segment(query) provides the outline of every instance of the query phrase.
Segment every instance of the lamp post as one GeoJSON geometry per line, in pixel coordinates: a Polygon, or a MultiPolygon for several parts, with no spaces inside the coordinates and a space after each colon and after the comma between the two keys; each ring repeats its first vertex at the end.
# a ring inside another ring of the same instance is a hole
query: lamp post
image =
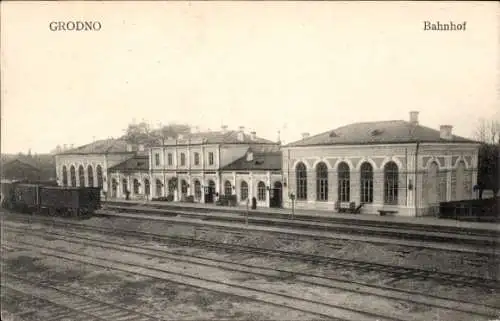
{"type": "Polygon", "coordinates": [[[245,219],[245,223],[248,227],[248,223],[249,209],[249,200],[247,197],[246,204],[246,210],[245,219]]]}
{"type": "Polygon", "coordinates": [[[292,221],[294,218],[294,205],[295,195],[294,193],[290,193],[290,198],[292,201],[292,221]]]}

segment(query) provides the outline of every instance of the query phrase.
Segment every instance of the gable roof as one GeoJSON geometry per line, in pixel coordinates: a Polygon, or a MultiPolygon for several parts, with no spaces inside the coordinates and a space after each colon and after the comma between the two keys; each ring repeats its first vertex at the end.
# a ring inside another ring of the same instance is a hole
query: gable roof
{"type": "Polygon", "coordinates": [[[409,122],[402,120],[393,120],[391,121],[363,122],[350,124],[297,141],[286,145],[286,147],[324,145],[350,145],[373,144],[388,144],[417,142],[436,143],[476,143],[478,142],[455,135],[453,135],[451,140],[447,140],[440,138],[440,131],[427,127],[419,125],[414,125],[409,122]]]}
{"type": "Polygon", "coordinates": [[[244,156],[225,166],[220,170],[225,171],[248,171],[263,170],[280,171],[282,168],[282,154],[280,151],[266,152],[254,152],[251,147],[244,156]],[[249,153],[253,153],[253,160],[246,160],[249,153]]]}
{"type": "Polygon", "coordinates": [[[127,142],[123,139],[103,139],[105,140],[100,140],[84,145],[80,146],[76,148],[61,152],[60,154],[95,154],[116,153],[120,153],[127,152],[127,142]]]}
{"type": "Polygon", "coordinates": [[[147,156],[136,156],[134,157],[129,159],[123,162],[109,168],[110,171],[149,171],[149,157],[147,156]]]}

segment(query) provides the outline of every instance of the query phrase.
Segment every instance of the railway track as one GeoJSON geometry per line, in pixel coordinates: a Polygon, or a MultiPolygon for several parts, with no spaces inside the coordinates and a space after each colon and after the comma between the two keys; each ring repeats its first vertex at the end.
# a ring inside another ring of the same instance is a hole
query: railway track
{"type": "MultiPolygon", "coordinates": [[[[458,229],[453,229],[446,227],[439,231],[431,231],[425,230],[421,227],[416,228],[406,225],[389,227],[371,223],[362,223],[353,226],[349,221],[348,225],[344,222],[327,222],[311,220],[293,220],[270,217],[253,216],[253,212],[248,218],[248,222],[255,226],[259,226],[288,227],[297,229],[368,236],[402,240],[409,241],[420,241],[440,243],[450,243],[464,245],[477,245],[495,248],[498,244],[500,234],[496,231],[467,231],[467,233],[458,229]]],[[[119,213],[136,213],[167,217],[179,217],[195,219],[199,219],[206,221],[233,223],[243,223],[247,220],[243,214],[234,214],[206,213],[202,208],[199,212],[173,209],[159,208],[152,206],[137,205],[133,206],[129,204],[126,206],[121,205],[107,204],[105,210],[96,212],[96,215],[106,216],[111,211],[119,213]]]]}
{"type": "MultiPolygon", "coordinates": [[[[267,277],[274,277],[280,279],[287,279],[291,278],[295,281],[314,286],[350,292],[363,295],[382,297],[386,299],[443,309],[457,312],[466,313],[472,316],[495,317],[500,313],[500,306],[495,306],[435,296],[413,291],[407,291],[389,287],[364,284],[360,282],[347,282],[338,278],[326,277],[312,274],[232,262],[231,261],[209,258],[201,256],[181,254],[171,251],[143,246],[131,245],[124,246],[119,242],[108,241],[101,238],[98,239],[73,235],[51,231],[50,238],[77,244],[98,247],[106,249],[142,255],[162,259],[166,259],[201,266],[214,267],[233,272],[241,272],[256,276],[267,277]]],[[[42,232],[32,232],[26,229],[14,229],[6,227],[7,231],[15,231],[44,237],[46,234],[42,232]]]]}
{"type": "MultiPolygon", "coordinates": [[[[90,231],[97,232],[108,235],[125,236],[131,236],[143,239],[176,244],[184,246],[195,246],[217,250],[222,250],[234,253],[245,253],[277,257],[318,264],[328,265],[337,268],[346,268],[359,271],[372,272],[377,272],[397,280],[405,279],[418,280],[433,280],[445,285],[460,285],[495,290],[500,290],[500,281],[496,279],[484,278],[467,275],[456,274],[409,267],[396,266],[385,264],[354,260],[345,259],[309,254],[262,248],[197,239],[195,235],[191,238],[187,237],[163,235],[149,232],[124,229],[91,226],[69,221],[53,220],[48,220],[40,218],[35,218],[39,222],[47,222],[56,227],[73,228],[82,231],[90,231]]],[[[198,233],[202,233],[203,229],[198,229],[198,233]]],[[[494,255],[493,259],[498,258],[494,255]]],[[[492,258],[486,257],[487,260],[492,258]]]]}
{"type": "Polygon", "coordinates": [[[29,278],[3,271],[2,274],[2,301],[4,308],[7,302],[12,302],[16,304],[28,305],[31,309],[20,316],[24,318],[29,318],[29,315],[43,314],[43,320],[102,321],[119,321],[123,320],[150,321],[158,321],[163,319],[161,319],[128,309],[118,305],[105,302],[81,295],[67,289],[48,285],[39,279],[29,278]]]}
{"type": "Polygon", "coordinates": [[[312,316],[335,321],[371,321],[375,320],[384,321],[407,321],[411,320],[382,315],[366,311],[362,311],[320,302],[312,300],[247,286],[221,281],[215,281],[208,278],[195,276],[184,273],[161,269],[151,265],[133,263],[122,260],[117,260],[104,257],[89,256],[59,249],[55,249],[37,244],[37,245],[16,241],[20,245],[10,244],[9,246],[16,247],[20,250],[29,250],[37,252],[44,255],[70,261],[133,274],[148,277],[159,280],[171,282],[205,290],[226,294],[283,308],[299,311],[308,314],[312,316]]]}

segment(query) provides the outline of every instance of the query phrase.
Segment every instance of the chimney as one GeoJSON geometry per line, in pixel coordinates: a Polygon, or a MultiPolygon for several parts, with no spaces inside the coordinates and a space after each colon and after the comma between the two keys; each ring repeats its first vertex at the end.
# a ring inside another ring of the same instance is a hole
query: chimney
{"type": "Polygon", "coordinates": [[[138,147],[139,152],[140,151],[144,151],[145,149],[144,144],[139,144],[138,147]]]}
{"type": "Polygon", "coordinates": [[[254,131],[253,130],[250,134],[251,140],[254,141],[256,140],[256,132],[254,131]]]}
{"type": "Polygon", "coordinates": [[[133,147],[132,144],[128,143],[126,147],[127,152],[132,152],[133,151],[133,147]]]}
{"type": "Polygon", "coordinates": [[[305,139],[309,137],[311,135],[307,132],[303,133],[302,134],[302,139],[305,139]]]}
{"type": "Polygon", "coordinates": [[[410,122],[411,124],[416,126],[417,124],[418,126],[418,118],[419,112],[417,111],[410,111],[410,122]]]}
{"type": "Polygon", "coordinates": [[[71,144],[70,147],[72,150],[74,148],[74,144],[71,144]]]}
{"type": "Polygon", "coordinates": [[[67,144],[63,144],[63,151],[66,151],[67,149],[67,144]]]}
{"type": "Polygon", "coordinates": [[[223,125],[221,126],[222,132],[226,133],[224,132],[228,132],[227,131],[228,126],[227,125],[223,125]]]}
{"type": "Polygon", "coordinates": [[[239,126],[239,130],[240,132],[244,132],[245,127],[243,126],[239,126]]]}
{"type": "Polygon", "coordinates": [[[440,128],[440,137],[441,139],[450,140],[452,139],[452,130],[453,126],[449,125],[441,125],[440,128]]]}

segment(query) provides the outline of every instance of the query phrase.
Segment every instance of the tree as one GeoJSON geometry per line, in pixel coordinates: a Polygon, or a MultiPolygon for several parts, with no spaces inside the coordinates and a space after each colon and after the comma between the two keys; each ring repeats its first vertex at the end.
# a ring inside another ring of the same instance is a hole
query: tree
{"type": "Polygon", "coordinates": [[[482,143],[479,150],[478,163],[478,178],[479,198],[482,198],[483,190],[492,190],[495,196],[497,195],[500,188],[499,178],[500,172],[500,120],[489,120],[481,119],[475,132],[475,138],[482,143]]]}
{"type": "Polygon", "coordinates": [[[158,128],[152,129],[151,125],[144,121],[138,123],[133,122],[131,124],[130,123],[125,131],[124,139],[131,144],[135,144],[148,143],[155,140],[164,140],[170,138],[178,138],[182,134],[189,134],[191,131],[191,127],[187,124],[171,123],[167,125],[159,124],[158,128]]]}
{"type": "Polygon", "coordinates": [[[159,138],[163,139],[172,138],[178,138],[180,134],[181,135],[189,134],[191,131],[191,126],[184,124],[175,123],[171,123],[169,124],[164,126],[160,124],[159,128],[155,131],[155,135],[159,138]]]}
{"type": "Polygon", "coordinates": [[[480,119],[478,125],[474,134],[475,139],[483,143],[487,144],[491,144],[500,143],[500,121],[492,119],[488,120],[484,119],[480,119]]]}
{"type": "Polygon", "coordinates": [[[132,144],[139,144],[147,140],[151,137],[151,130],[150,126],[147,122],[143,121],[137,124],[134,122],[128,125],[127,129],[125,131],[124,139],[128,142],[132,144]]]}

